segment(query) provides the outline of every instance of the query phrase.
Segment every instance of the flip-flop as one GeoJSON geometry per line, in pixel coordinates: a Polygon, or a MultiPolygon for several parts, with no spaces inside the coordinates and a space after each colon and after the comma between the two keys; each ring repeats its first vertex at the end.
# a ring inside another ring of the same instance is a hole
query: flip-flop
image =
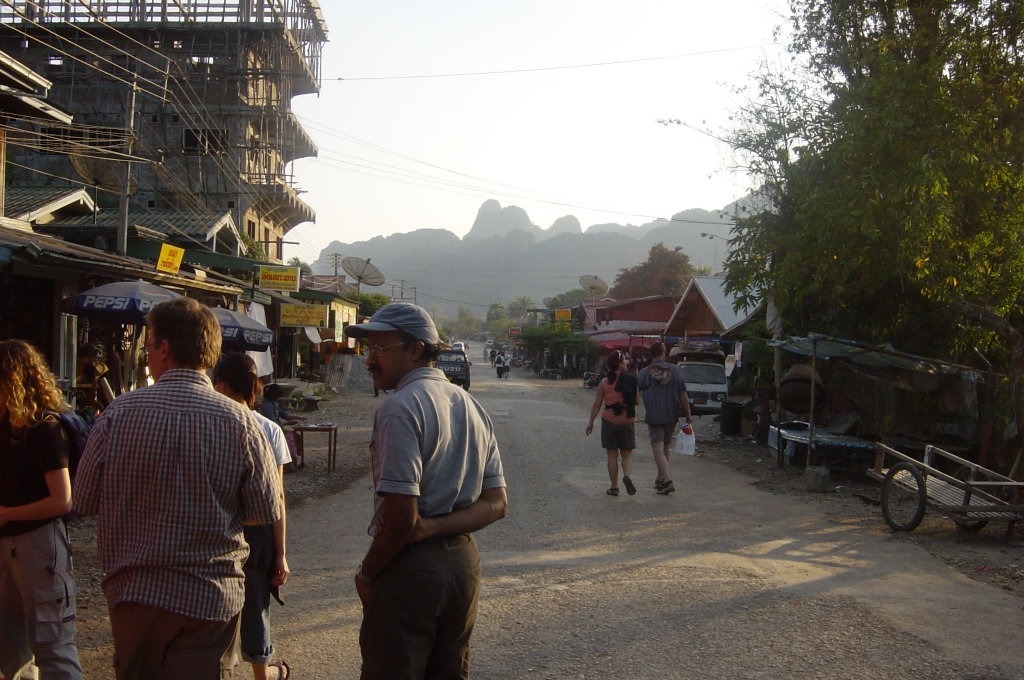
{"type": "Polygon", "coordinates": [[[614,496],[618,496],[619,494],[619,489],[616,487],[610,487],[606,492],[607,495],[614,496]]]}
{"type": "Polygon", "coordinates": [[[290,668],[286,662],[282,661],[278,661],[273,663],[268,664],[268,668],[277,668],[278,670],[277,680],[288,680],[290,677],[290,668]]]}
{"type": "Polygon", "coordinates": [[[660,495],[667,495],[675,491],[675,487],[671,481],[667,481],[663,487],[659,489],[656,493],[660,495]]]}
{"type": "Polygon", "coordinates": [[[622,480],[627,492],[630,496],[636,494],[636,488],[629,476],[624,475],[622,480]]]}

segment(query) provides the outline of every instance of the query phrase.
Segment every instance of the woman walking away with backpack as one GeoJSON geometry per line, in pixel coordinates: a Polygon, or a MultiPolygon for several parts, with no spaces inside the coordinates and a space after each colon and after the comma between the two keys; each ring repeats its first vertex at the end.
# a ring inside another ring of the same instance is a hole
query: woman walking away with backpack
{"type": "Polygon", "coordinates": [[[68,468],[71,445],[67,433],[58,420],[57,413],[69,410],[40,352],[21,340],[0,341],[0,674],[7,678],[35,677],[30,669],[34,657],[40,680],[81,679],[83,675],[74,641],[76,584],[72,572],[70,545],[62,518],[71,508],[71,482],[68,468]]]}
{"type": "Polygon", "coordinates": [[[632,454],[635,447],[635,408],[638,402],[637,382],[635,378],[623,368],[623,359],[620,352],[614,350],[607,359],[608,376],[599,383],[586,433],[589,437],[593,429],[594,421],[601,412],[601,442],[607,453],[607,465],[611,486],[606,493],[618,497],[618,457],[622,460],[623,482],[629,495],[635,495],[636,489],[630,477],[632,469],[632,454]]]}

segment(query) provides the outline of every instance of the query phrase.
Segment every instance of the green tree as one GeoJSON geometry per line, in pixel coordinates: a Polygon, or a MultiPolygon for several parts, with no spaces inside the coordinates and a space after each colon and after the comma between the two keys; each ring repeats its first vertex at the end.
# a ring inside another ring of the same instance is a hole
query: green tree
{"type": "Polygon", "coordinates": [[[345,294],[343,298],[359,303],[358,312],[360,316],[370,316],[380,308],[388,304],[392,301],[388,296],[382,294],[372,293],[361,293],[357,294],[354,290],[345,294]]]}
{"type": "Polygon", "coordinates": [[[753,211],[737,220],[732,249],[726,264],[727,284],[741,305],[770,296],[781,311],[788,334],[815,331],[847,335],[874,342],[890,341],[905,349],[928,355],[956,358],[975,346],[997,347],[990,355],[1015,375],[1012,406],[1018,421],[1024,423],[1024,341],[1020,300],[1024,281],[1024,99],[1024,5],[986,0],[944,0],[940,2],[793,0],[794,63],[804,65],[795,73],[760,72],[753,103],[739,112],[732,145],[747,156],[748,170],[760,183],[753,211]]]}
{"type": "Polygon", "coordinates": [[[535,307],[534,301],[529,296],[524,294],[516,298],[509,303],[507,310],[509,317],[513,319],[524,319],[527,315],[527,310],[535,307]]]}
{"type": "Polygon", "coordinates": [[[658,243],[651,247],[647,261],[630,268],[620,270],[609,293],[614,299],[627,299],[655,295],[682,295],[694,271],[688,257],[679,246],[669,250],[663,243],[658,243]]]}
{"type": "Polygon", "coordinates": [[[265,263],[268,259],[262,244],[258,243],[247,234],[243,232],[239,234],[240,242],[243,247],[243,257],[265,263]]]}
{"type": "Polygon", "coordinates": [[[468,307],[459,306],[456,318],[448,322],[448,327],[454,336],[462,339],[469,338],[471,335],[480,331],[483,325],[481,319],[474,315],[468,307]]]}
{"type": "Polygon", "coordinates": [[[561,309],[574,307],[580,304],[584,300],[590,300],[593,296],[593,294],[581,288],[576,288],[557,295],[553,297],[551,303],[547,306],[551,309],[561,309]]]}
{"type": "Polygon", "coordinates": [[[503,304],[499,302],[492,302],[489,306],[486,315],[486,321],[488,324],[495,320],[507,318],[508,315],[503,304]]]}
{"type": "Polygon", "coordinates": [[[293,267],[298,267],[302,275],[312,275],[312,269],[310,265],[296,256],[291,258],[287,261],[287,265],[293,267]]]}

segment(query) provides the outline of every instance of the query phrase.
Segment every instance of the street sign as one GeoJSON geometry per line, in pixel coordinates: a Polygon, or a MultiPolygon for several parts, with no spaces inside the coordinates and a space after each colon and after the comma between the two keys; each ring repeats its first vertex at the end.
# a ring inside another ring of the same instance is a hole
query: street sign
{"type": "Polygon", "coordinates": [[[511,327],[508,334],[510,337],[514,337],[522,335],[521,334],[521,327],[511,327]]]}
{"type": "Polygon", "coordinates": [[[329,310],[328,305],[282,304],[280,308],[280,326],[325,328],[328,322],[329,310]]]}
{"type": "Polygon", "coordinates": [[[555,321],[571,321],[571,309],[556,309],[555,312],[555,321]]]}
{"type": "Polygon", "coordinates": [[[177,274],[182,263],[184,253],[184,249],[167,244],[162,244],[160,252],[156,264],[156,270],[171,274],[177,274]]]}
{"type": "Polygon", "coordinates": [[[571,323],[567,322],[556,322],[555,325],[556,331],[562,333],[566,333],[570,332],[571,327],[571,323]]]}
{"type": "Polygon", "coordinates": [[[300,268],[296,267],[275,266],[267,265],[260,265],[258,274],[259,278],[258,287],[269,290],[297,292],[299,290],[300,278],[300,268]]]}

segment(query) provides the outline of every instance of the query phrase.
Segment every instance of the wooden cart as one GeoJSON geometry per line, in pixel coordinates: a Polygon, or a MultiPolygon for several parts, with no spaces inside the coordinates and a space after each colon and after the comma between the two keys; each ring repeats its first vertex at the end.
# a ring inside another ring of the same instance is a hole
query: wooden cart
{"type": "Polygon", "coordinates": [[[991,521],[1007,521],[1007,539],[1009,539],[1017,521],[1024,519],[1024,505],[1020,505],[1024,483],[1014,481],[979,465],[931,445],[926,446],[923,462],[878,443],[874,467],[868,471],[869,476],[882,482],[881,503],[883,518],[894,531],[912,531],[919,525],[929,507],[952,519],[957,525],[957,540],[961,539],[964,532],[977,532],[991,521]],[[934,464],[943,458],[960,468],[955,476],[939,470],[934,464]],[[886,462],[893,463],[889,468],[884,467],[886,462]]]}

